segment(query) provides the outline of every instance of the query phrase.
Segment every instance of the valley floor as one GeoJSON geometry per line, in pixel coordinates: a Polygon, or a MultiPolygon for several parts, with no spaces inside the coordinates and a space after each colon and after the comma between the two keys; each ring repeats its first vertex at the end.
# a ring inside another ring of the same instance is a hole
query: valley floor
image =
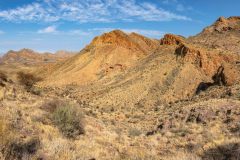
{"type": "Polygon", "coordinates": [[[65,88],[38,88],[39,92],[28,92],[21,86],[15,82],[6,82],[6,87],[2,88],[5,93],[4,97],[0,103],[1,112],[0,127],[1,155],[2,159],[19,159],[66,160],[120,159],[179,159],[187,160],[204,159],[219,159],[217,160],[231,159],[236,160],[240,158],[240,123],[240,85],[235,85],[230,88],[224,87],[213,87],[195,97],[190,100],[178,101],[167,104],[158,103],[150,107],[145,107],[140,104],[132,106],[110,106],[106,104],[97,105],[92,101],[95,97],[91,93],[92,99],[88,98],[89,94],[76,97],[75,94],[80,92],[82,88],[75,86],[69,86],[65,88]],[[65,106],[75,109],[73,112],[69,110],[62,112],[57,109],[65,106]],[[77,121],[82,124],[80,127],[85,131],[78,132],[79,126],[74,123],[77,121]],[[82,118],[77,119],[69,116],[77,116],[82,118]],[[64,124],[59,126],[58,121],[64,124]],[[80,115],[74,113],[79,111],[80,115]],[[60,117],[56,117],[60,112],[60,117]]]}

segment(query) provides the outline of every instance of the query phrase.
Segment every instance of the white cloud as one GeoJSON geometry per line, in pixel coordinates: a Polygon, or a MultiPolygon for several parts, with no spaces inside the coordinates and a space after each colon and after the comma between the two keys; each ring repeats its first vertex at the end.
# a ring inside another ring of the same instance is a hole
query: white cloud
{"type": "Polygon", "coordinates": [[[150,3],[146,1],[140,2],[136,0],[45,0],[43,1],[39,1],[23,6],[18,7],[13,9],[5,10],[0,10],[0,19],[9,21],[18,22],[26,21],[35,22],[39,22],[46,21],[44,22],[68,21],[81,22],[79,23],[90,22],[101,22],[124,21],[158,21],[181,20],[191,20],[187,16],[179,15],[161,8],[156,4],[150,3]]]}
{"type": "Polygon", "coordinates": [[[4,31],[0,30],[0,35],[6,33],[4,31]]]}
{"type": "Polygon", "coordinates": [[[49,26],[43,29],[39,30],[38,29],[38,33],[42,34],[51,33],[58,33],[57,28],[56,26],[49,26]]]}

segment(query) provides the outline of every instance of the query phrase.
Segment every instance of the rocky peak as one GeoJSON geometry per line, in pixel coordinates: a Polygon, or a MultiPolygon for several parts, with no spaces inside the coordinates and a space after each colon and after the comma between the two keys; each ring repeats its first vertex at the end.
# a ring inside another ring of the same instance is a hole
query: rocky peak
{"type": "Polygon", "coordinates": [[[135,51],[139,51],[145,54],[146,53],[154,51],[158,46],[159,45],[159,41],[157,40],[151,39],[144,36],[140,35],[136,33],[132,33],[128,34],[120,30],[114,30],[110,32],[102,34],[102,35],[95,38],[93,40],[85,49],[85,51],[88,51],[94,48],[103,47],[111,45],[113,47],[121,47],[130,50],[135,51]]]}
{"type": "Polygon", "coordinates": [[[114,30],[108,33],[105,33],[102,35],[95,38],[94,39],[91,44],[95,46],[104,45],[112,44],[117,45],[125,45],[129,43],[129,36],[125,33],[119,30],[114,30]]]}
{"type": "Polygon", "coordinates": [[[172,34],[168,34],[164,35],[164,37],[160,40],[160,44],[163,45],[178,45],[183,43],[184,39],[185,38],[172,34]]]}
{"type": "Polygon", "coordinates": [[[233,16],[228,18],[222,17],[218,18],[215,23],[211,26],[206,28],[203,32],[212,32],[216,31],[218,32],[235,31],[240,31],[240,16],[233,16]]]}

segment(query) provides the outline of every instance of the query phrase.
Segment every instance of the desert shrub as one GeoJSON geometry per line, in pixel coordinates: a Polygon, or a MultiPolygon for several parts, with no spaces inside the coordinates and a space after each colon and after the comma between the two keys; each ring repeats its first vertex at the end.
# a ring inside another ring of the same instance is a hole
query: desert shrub
{"type": "Polygon", "coordinates": [[[25,159],[24,156],[30,157],[32,155],[37,151],[40,145],[40,142],[38,138],[34,137],[29,138],[26,140],[21,139],[17,133],[5,119],[6,118],[0,117],[0,149],[1,155],[3,159],[25,159]]]}
{"type": "Polygon", "coordinates": [[[0,81],[2,81],[7,82],[8,80],[7,75],[3,72],[0,71],[0,81]]]}
{"type": "Polygon", "coordinates": [[[240,158],[240,143],[234,142],[236,143],[229,143],[217,146],[218,147],[212,148],[210,149],[205,151],[202,158],[204,160],[228,160],[226,159],[233,160],[239,160],[240,158]]]}
{"type": "Polygon", "coordinates": [[[8,81],[7,75],[3,72],[0,71],[0,86],[5,87],[5,83],[3,83],[8,81]]]}
{"type": "Polygon", "coordinates": [[[141,131],[135,128],[131,128],[131,130],[130,128],[128,132],[129,136],[133,137],[138,136],[139,136],[143,133],[141,131]]]}
{"type": "Polygon", "coordinates": [[[76,136],[83,134],[84,134],[83,115],[76,106],[69,104],[68,105],[58,106],[53,113],[53,120],[54,122],[58,127],[64,136],[68,137],[69,138],[76,138],[76,136]]]}
{"type": "Polygon", "coordinates": [[[41,109],[46,111],[50,113],[52,113],[58,108],[56,107],[63,106],[68,105],[66,104],[68,103],[59,99],[51,99],[53,100],[49,100],[44,103],[40,106],[41,109]]]}
{"type": "Polygon", "coordinates": [[[33,87],[29,90],[32,94],[37,95],[41,95],[42,94],[42,90],[40,88],[36,87],[33,87]]]}
{"type": "Polygon", "coordinates": [[[42,80],[42,78],[36,76],[30,73],[18,72],[17,75],[17,77],[21,85],[23,85],[29,92],[33,86],[38,82],[42,80]]]}
{"type": "Polygon", "coordinates": [[[4,154],[5,159],[30,159],[30,157],[36,153],[40,146],[40,142],[39,138],[33,137],[26,140],[22,140],[18,139],[9,144],[5,150],[3,156],[4,154]]]}

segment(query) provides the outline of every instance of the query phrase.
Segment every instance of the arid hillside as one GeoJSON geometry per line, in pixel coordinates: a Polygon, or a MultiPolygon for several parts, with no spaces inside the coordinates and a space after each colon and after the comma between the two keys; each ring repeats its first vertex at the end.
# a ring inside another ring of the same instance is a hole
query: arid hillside
{"type": "Polygon", "coordinates": [[[109,103],[113,105],[120,104],[129,104],[133,105],[138,102],[149,103],[148,105],[152,105],[158,101],[162,103],[167,103],[179,100],[188,99],[211,86],[223,85],[228,86],[233,85],[239,81],[239,68],[236,63],[240,60],[240,55],[228,51],[224,52],[221,50],[210,48],[205,48],[201,45],[193,44],[190,40],[183,37],[170,34],[165,35],[161,40],[153,40],[142,36],[135,33],[127,34],[117,30],[107,33],[95,38],[92,42],[77,55],[65,61],[50,67],[42,72],[46,77],[44,81],[39,84],[43,86],[55,86],[76,85],[85,86],[86,91],[78,94],[84,94],[89,91],[89,94],[101,95],[101,98],[97,99],[97,103],[109,103]]]}
{"type": "Polygon", "coordinates": [[[142,36],[135,33],[127,34],[118,30],[116,30],[109,33],[104,34],[101,36],[97,37],[87,46],[78,54],[62,63],[58,63],[58,64],[52,67],[48,68],[48,72],[44,69],[45,74],[50,75],[46,77],[46,84],[58,86],[60,85],[73,84],[88,84],[92,82],[100,79],[107,75],[110,76],[123,72],[137,64],[140,60],[148,56],[158,48],[159,44],[158,40],[153,40],[142,36]]]}
{"type": "Polygon", "coordinates": [[[238,16],[235,16],[227,18],[221,17],[212,25],[204,29],[202,32],[195,36],[189,38],[189,41],[199,45],[203,45],[205,47],[220,49],[224,51],[230,51],[234,53],[240,54],[240,17],[238,16]]]}
{"type": "MultiPolygon", "coordinates": [[[[97,37],[79,53],[71,57],[65,56],[64,51],[54,55],[55,62],[48,65],[32,65],[33,63],[46,64],[43,56],[28,50],[24,50],[19,54],[14,52],[5,56],[5,63],[0,66],[0,160],[123,160],[229,160],[240,160],[240,59],[238,37],[240,24],[238,16],[229,18],[219,18],[213,25],[208,27],[196,36],[186,38],[179,35],[169,34],[158,40],[145,37],[136,33],[127,34],[119,30],[115,30],[97,37]],[[223,42],[228,39],[233,41],[223,42]]],[[[53,55],[44,54],[49,58],[53,55]]]]}

